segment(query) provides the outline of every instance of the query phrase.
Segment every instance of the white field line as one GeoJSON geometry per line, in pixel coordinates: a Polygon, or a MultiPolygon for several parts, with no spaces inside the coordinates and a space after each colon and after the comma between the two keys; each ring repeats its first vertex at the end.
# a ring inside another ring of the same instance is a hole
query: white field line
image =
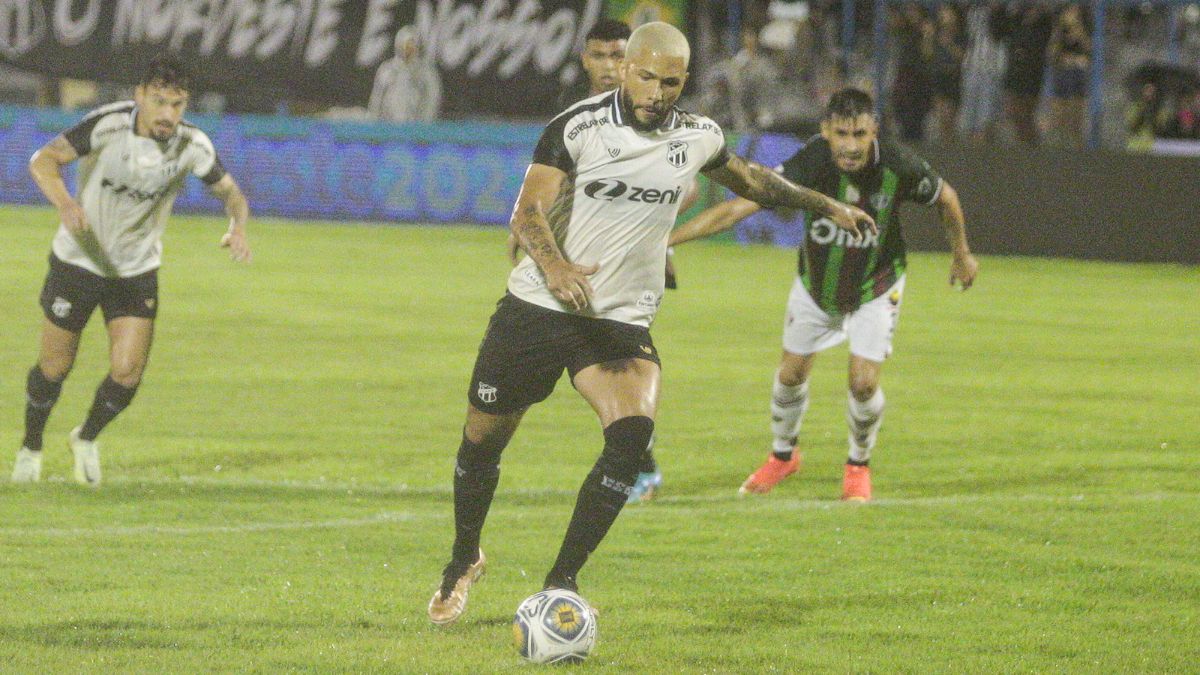
{"type": "MultiPolygon", "coordinates": [[[[252,478],[213,478],[205,476],[182,476],[178,478],[144,479],[115,477],[105,483],[126,486],[229,488],[262,488],[287,489],[299,491],[340,492],[405,496],[453,496],[453,490],[449,484],[432,487],[418,487],[403,483],[367,483],[320,480],[275,480],[252,478]]],[[[1040,502],[1063,503],[1117,500],[1128,501],[1157,501],[1200,498],[1200,493],[1160,492],[1095,492],[1070,494],[1010,494],[1004,493],[960,494],[920,497],[882,497],[874,499],[865,506],[893,506],[958,504],[980,502],[1040,502]]],[[[843,504],[834,498],[804,500],[773,495],[761,496],[739,496],[734,487],[718,494],[678,495],[665,494],[655,499],[653,503],[676,504],[718,502],[775,503],[786,504],[796,508],[812,508],[843,504]]],[[[537,496],[576,496],[579,487],[568,488],[530,488],[500,489],[496,495],[537,496]]]]}
{"type": "MultiPolygon", "coordinates": [[[[657,497],[647,510],[652,510],[654,505],[685,506],[691,504],[746,503],[758,507],[795,510],[846,508],[959,505],[977,503],[1078,503],[1151,502],[1200,498],[1200,493],[1160,492],[1105,492],[1066,494],[1008,494],[1004,493],[960,494],[913,497],[877,497],[867,504],[842,502],[833,497],[825,499],[799,499],[776,494],[767,496],[739,495],[734,488],[721,493],[682,495],[665,494],[657,497]]],[[[206,476],[182,476],[178,478],[146,479],[117,477],[107,480],[105,484],[129,487],[228,489],[254,488],[365,495],[422,496],[449,498],[453,496],[452,486],[417,487],[404,483],[389,484],[318,480],[273,480],[253,478],[213,478],[206,476]]],[[[497,492],[497,504],[502,504],[504,496],[531,497],[574,497],[579,492],[577,488],[526,488],[502,489],[497,492]]],[[[53,478],[46,482],[68,484],[63,478],[53,478]]],[[[628,511],[642,510],[645,506],[637,505],[628,511]]]]}
{"type": "MultiPolygon", "coordinates": [[[[961,494],[926,497],[886,497],[874,499],[868,504],[847,504],[834,499],[793,499],[777,495],[740,497],[732,490],[725,494],[691,495],[663,495],[649,505],[637,505],[624,511],[632,517],[653,517],[657,505],[675,511],[705,511],[713,504],[744,504],[753,508],[774,511],[830,510],[836,508],[883,508],[1018,503],[1081,504],[1111,504],[1117,502],[1154,502],[1198,499],[1200,493],[1100,493],[1065,495],[1041,494],[961,494]]],[[[122,525],[85,528],[0,527],[0,537],[54,537],[228,534],[362,527],[426,519],[447,520],[452,517],[452,508],[447,502],[444,513],[419,514],[410,512],[387,511],[364,517],[286,521],[251,521],[220,525],[187,525],[165,524],[122,525]]],[[[452,487],[415,488],[405,484],[362,484],[349,482],[242,479],[215,479],[207,477],[182,477],[178,479],[148,479],[114,478],[106,484],[130,487],[182,488],[193,487],[212,489],[265,488],[349,495],[360,494],[437,497],[448,502],[452,495],[452,487]]],[[[495,505],[503,508],[505,495],[544,497],[574,497],[576,490],[546,488],[498,491],[495,505]]]]}
{"type": "MultiPolygon", "coordinates": [[[[657,497],[652,504],[679,506],[712,503],[744,503],[775,508],[797,510],[837,508],[932,506],[983,503],[1076,503],[1149,502],[1200,498],[1200,493],[1161,492],[1049,494],[1006,494],[1002,493],[962,494],[916,497],[879,497],[866,504],[842,502],[832,497],[825,499],[799,499],[774,495],[763,496],[739,495],[733,487],[726,492],[715,494],[676,495],[666,494],[657,497]]],[[[405,483],[394,484],[327,481],[272,480],[251,478],[217,479],[201,476],[183,476],[177,479],[147,479],[117,478],[110,483],[129,486],[196,486],[206,488],[260,488],[373,495],[453,497],[453,488],[449,485],[434,487],[415,487],[405,483]]],[[[502,489],[497,492],[497,501],[502,502],[505,495],[524,497],[575,497],[578,492],[577,486],[569,489],[553,488],[528,488],[502,489]]]]}

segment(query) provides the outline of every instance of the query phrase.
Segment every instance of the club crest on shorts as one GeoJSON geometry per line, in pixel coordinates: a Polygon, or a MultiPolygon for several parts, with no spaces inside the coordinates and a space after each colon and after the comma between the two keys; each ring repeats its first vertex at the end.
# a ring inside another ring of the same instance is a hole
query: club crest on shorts
{"type": "Polygon", "coordinates": [[[480,381],[477,391],[478,398],[485,403],[494,403],[497,399],[497,388],[480,381]]]}
{"type": "Polygon", "coordinates": [[[147,309],[154,309],[156,302],[154,298],[147,298],[143,301],[147,309]]]}
{"type": "Polygon", "coordinates": [[[608,148],[607,151],[610,156],[614,159],[618,157],[621,151],[620,148],[608,148]]]}
{"type": "Polygon", "coordinates": [[[683,167],[688,161],[688,153],[687,155],[688,143],[681,141],[671,141],[667,147],[667,161],[673,166],[677,168],[683,167]]]}
{"type": "Polygon", "coordinates": [[[54,315],[59,318],[64,318],[69,315],[72,308],[72,303],[61,297],[56,297],[51,306],[51,310],[54,315]]]}

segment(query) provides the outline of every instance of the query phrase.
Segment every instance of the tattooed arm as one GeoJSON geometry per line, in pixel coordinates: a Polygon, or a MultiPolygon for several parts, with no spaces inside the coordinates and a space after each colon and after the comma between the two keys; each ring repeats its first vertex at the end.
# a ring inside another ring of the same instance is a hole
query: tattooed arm
{"type": "Polygon", "coordinates": [[[599,270],[598,264],[580,265],[566,260],[558,246],[550,226],[548,215],[567,176],[561,169],[541,164],[533,163],[528,168],[510,220],[510,229],[518,244],[542,271],[548,288],[555,298],[571,309],[581,310],[590,303],[593,292],[587,277],[599,270]]]}
{"type": "Polygon", "coordinates": [[[34,153],[29,162],[29,170],[36,183],[51,204],[58,210],[61,222],[74,234],[79,234],[89,229],[82,207],[71,195],[62,177],[61,167],[79,158],[78,153],[65,136],[60,134],[34,153]]]}
{"type": "Polygon", "coordinates": [[[876,225],[870,216],[856,207],[839,202],[816,191],[796,185],[778,173],[754,162],[750,162],[731,154],[725,164],[707,171],[708,176],[740,196],[769,208],[779,207],[807,211],[825,216],[841,228],[851,232],[857,240],[862,238],[861,225],[875,233],[876,225]]]}

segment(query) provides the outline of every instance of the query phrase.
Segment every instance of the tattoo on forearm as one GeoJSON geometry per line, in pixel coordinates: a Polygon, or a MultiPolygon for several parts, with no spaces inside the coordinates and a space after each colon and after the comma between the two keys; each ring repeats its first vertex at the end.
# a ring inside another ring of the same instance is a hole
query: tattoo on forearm
{"type": "Polygon", "coordinates": [[[547,223],[555,239],[560,245],[565,238],[566,229],[568,225],[573,207],[574,187],[574,177],[568,177],[562,184],[546,216],[547,223]]]}
{"type": "Polygon", "coordinates": [[[781,176],[777,173],[757,164],[750,164],[751,175],[759,182],[761,191],[765,198],[764,203],[771,205],[822,213],[828,210],[828,198],[817,192],[794,184],[781,176]]]}
{"type": "Polygon", "coordinates": [[[557,249],[549,228],[536,205],[532,204],[524,204],[518,211],[512,227],[518,241],[527,254],[540,264],[555,257],[557,249]]]}

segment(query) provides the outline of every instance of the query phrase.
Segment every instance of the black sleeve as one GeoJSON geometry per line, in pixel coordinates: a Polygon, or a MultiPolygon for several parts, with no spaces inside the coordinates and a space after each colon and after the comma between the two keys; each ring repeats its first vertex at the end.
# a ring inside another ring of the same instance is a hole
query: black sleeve
{"type": "Polygon", "coordinates": [[[574,173],[575,161],[571,156],[566,146],[565,131],[566,124],[572,116],[568,113],[556,118],[546,127],[535,148],[533,156],[533,163],[556,167],[568,174],[574,173]]]}
{"type": "Polygon", "coordinates": [[[707,162],[703,166],[700,171],[705,172],[725,166],[731,158],[731,154],[727,146],[722,144],[714,156],[707,162]]]}
{"type": "Polygon", "coordinates": [[[91,138],[94,128],[103,116],[99,114],[90,114],[82,119],[79,123],[63,132],[64,136],[79,156],[87,155],[91,150],[91,138]]]}
{"type": "Polygon", "coordinates": [[[819,136],[814,136],[807,141],[804,146],[782,164],[782,173],[784,177],[793,182],[806,188],[815,189],[816,175],[824,153],[827,153],[827,143],[819,136]]]}
{"type": "Polygon", "coordinates": [[[901,146],[897,146],[894,150],[896,161],[896,167],[900,182],[899,191],[897,197],[901,200],[911,201],[926,206],[932,205],[940,195],[943,184],[943,180],[927,161],[910,150],[901,146]]]}
{"type": "Polygon", "coordinates": [[[200,177],[200,180],[207,185],[211,186],[220,181],[227,173],[218,156],[214,155],[212,167],[206,174],[200,177]]]}

